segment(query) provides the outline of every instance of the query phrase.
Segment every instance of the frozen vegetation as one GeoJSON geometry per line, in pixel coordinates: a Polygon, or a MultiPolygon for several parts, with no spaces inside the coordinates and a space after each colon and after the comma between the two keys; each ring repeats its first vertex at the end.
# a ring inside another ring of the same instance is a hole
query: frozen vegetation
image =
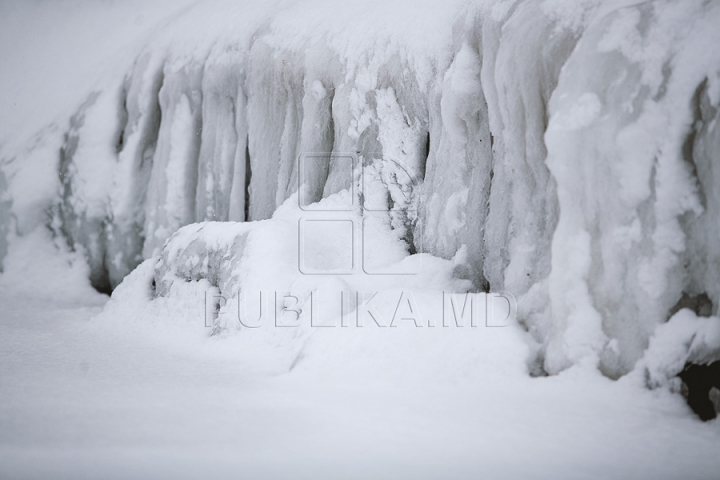
{"type": "Polygon", "coordinates": [[[67,107],[0,145],[0,263],[13,262],[7,249],[47,225],[58,247],[84,255],[93,288],[113,295],[96,322],[151,326],[153,334],[224,339],[242,349],[255,370],[275,374],[299,368],[306,372],[363,368],[359,359],[381,363],[417,351],[426,352],[425,370],[464,382],[560,374],[569,369],[623,380],[624,385],[680,393],[680,375],[688,364],[712,365],[720,359],[720,0],[524,0],[419,2],[407,0],[349,2],[307,1],[207,2],[178,7],[130,46],[92,82],[82,82],[70,112],[67,107]],[[499,335],[479,337],[457,328],[437,339],[420,332],[442,324],[464,298],[479,310],[505,297],[482,292],[508,292],[516,319],[499,335]],[[263,311],[277,314],[291,329],[268,328],[271,321],[248,326],[242,319],[263,318],[263,311]],[[402,327],[403,336],[362,327],[363,323],[402,327]],[[322,330],[312,321],[348,327],[322,330]],[[204,316],[210,328],[195,328],[204,316]]]}

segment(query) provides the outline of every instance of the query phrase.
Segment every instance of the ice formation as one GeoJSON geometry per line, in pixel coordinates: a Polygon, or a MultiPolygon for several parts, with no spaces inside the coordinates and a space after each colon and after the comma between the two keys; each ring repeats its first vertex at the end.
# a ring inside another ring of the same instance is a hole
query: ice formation
{"type": "MultiPolygon", "coordinates": [[[[124,79],[88,94],[61,134],[51,128],[40,146],[22,155],[52,155],[58,164],[54,199],[28,199],[20,189],[23,167],[6,161],[0,174],[0,259],[11,227],[20,233],[49,210],[49,224],[75,248],[84,250],[95,287],[108,292],[144,260],[152,257],[156,297],[168,294],[176,281],[197,280],[230,296],[242,289],[241,271],[263,272],[243,251],[250,231],[274,228],[289,241],[266,235],[266,241],[280,250],[297,239],[275,215],[292,215],[347,198],[353,222],[369,223],[370,238],[388,265],[412,266],[421,258],[449,276],[435,287],[510,292],[517,298],[518,320],[535,341],[534,372],[556,373],[574,364],[596,364],[607,376],[618,377],[633,369],[659,327],[673,315],[703,315],[690,322],[698,332],[717,320],[720,286],[720,172],[714,162],[720,154],[720,28],[720,1],[544,0],[416,3],[404,0],[342,3],[307,0],[254,7],[224,3],[197,5],[171,20],[139,55],[124,79]]],[[[295,278],[277,271],[263,280],[277,290],[295,278]]],[[[678,368],[646,360],[647,371],[678,373],[678,368]]],[[[708,361],[720,359],[720,340],[707,344],[708,361]]],[[[661,352],[673,352],[684,340],[673,337],[661,352]]]]}

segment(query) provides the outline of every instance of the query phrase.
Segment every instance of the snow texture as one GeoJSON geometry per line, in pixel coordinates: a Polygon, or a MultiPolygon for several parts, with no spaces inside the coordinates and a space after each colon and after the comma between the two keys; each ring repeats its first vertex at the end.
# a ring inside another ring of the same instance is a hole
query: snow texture
{"type": "MultiPolygon", "coordinates": [[[[309,0],[298,2],[196,4],[177,13],[140,47],[124,76],[110,75],[87,92],[72,115],[51,124],[22,146],[5,146],[0,174],[0,259],[5,255],[7,238],[46,223],[74,249],[85,253],[93,286],[108,293],[126,279],[113,301],[133,302],[129,290],[145,296],[154,278],[156,302],[192,287],[231,298],[253,287],[281,291],[297,288],[297,250],[299,213],[327,206],[326,219],[367,227],[365,259],[372,268],[405,268],[422,273],[404,278],[395,286],[441,290],[510,292],[517,300],[518,322],[529,334],[531,372],[555,374],[575,364],[597,366],[612,379],[632,371],[657,330],[653,345],[664,345],[663,332],[678,322],[686,334],[706,332],[715,322],[720,295],[720,171],[715,164],[720,150],[720,48],[720,3],[715,1],[560,0],[415,2],[403,0],[346,3],[309,0]],[[684,300],[705,297],[711,311],[690,321],[676,312],[684,300]],[[55,172],[38,174],[35,165],[55,165],[55,172]],[[351,212],[333,217],[346,201],[351,212]],[[674,314],[681,317],[658,330],[674,314]]],[[[329,246],[307,257],[322,269],[342,270],[348,261],[329,246]]],[[[365,275],[348,277],[348,292],[365,289],[365,275]]],[[[328,233],[307,231],[310,250],[328,233]]],[[[214,332],[227,331],[220,316],[214,332]]],[[[338,275],[327,282],[346,282],[338,275]]]]}
{"type": "MultiPolygon", "coordinates": [[[[649,391],[631,375],[613,382],[595,370],[570,369],[550,378],[528,378],[523,360],[527,347],[517,328],[371,328],[372,319],[362,328],[315,328],[311,337],[292,338],[292,329],[247,329],[240,335],[209,335],[202,322],[203,296],[198,286],[213,289],[208,281],[173,283],[173,292],[153,299],[149,286],[155,274],[154,259],[140,265],[115,291],[111,300],[89,287],[87,266],[79,252],[69,252],[60,240],[54,247],[46,230],[40,229],[22,237],[13,237],[0,284],[0,374],[2,385],[0,420],[0,475],[4,478],[158,478],[349,479],[525,478],[712,479],[720,467],[718,421],[703,423],[696,419],[681,397],[665,389],[649,391]]],[[[245,226],[209,222],[197,236],[217,250],[245,226]]],[[[187,226],[173,238],[176,246],[192,244],[199,226],[187,226]]],[[[252,229],[270,228],[269,222],[260,222],[252,229]]],[[[372,302],[381,313],[388,303],[372,302]]],[[[414,300],[425,301],[419,291],[414,300]]]]}

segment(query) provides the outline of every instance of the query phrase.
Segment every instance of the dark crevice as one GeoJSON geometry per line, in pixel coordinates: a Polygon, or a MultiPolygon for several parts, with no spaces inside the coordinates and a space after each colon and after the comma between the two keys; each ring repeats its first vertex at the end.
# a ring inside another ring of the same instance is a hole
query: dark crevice
{"type": "Polygon", "coordinates": [[[424,152],[424,160],[421,165],[419,174],[422,180],[424,180],[427,167],[431,150],[431,136],[429,130],[426,136],[424,152]]]}
{"type": "Polygon", "coordinates": [[[330,95],[328,106],[328,122],[325,131],[324,145],[326,146],[325,150],[331,153],[327,167],[324,172],[324,177],[321,181],[320,198],[312,201],[317,201],[321,200],[325,192],[328,180],[330,176],[330,164],[332,161],[332,153],[335,143],[335,125],[333,115],[333,103],[335,95],[334,88],[330,95]]]}
{"type": "MultiPolygon", "coordinates": [[[[713,388],[720,389],[720,360],[709,364],[702,365],[687,363],[679,376],[683,383],[683,394],[692,410],[704,421],[715,419],[720,408],[720,399],[710,394],[713,388]]],[[[705,291],[694,296],[684,291],[682,297],[670,311],[670,317],[682,309],[692,310],[699,317],[711,317],[713,309],[713,302],[705,291]]]]}
{"type": "MultiPolygon", "coordinates": [[[[428,165],[431,148],[431,135],[429,129],[426,135],[423,156],[423,160],[420,165],[418,173],[418,177],[414,176],[411,172],[407,172],[411,179],[412,183],[412,193],[413,195],[417,194],[416,190],[424,180],[428,165]]],[[[406,212],[406,232],[403,239],[408,245],[408,254],[413,255],[422,252],[421,246],[417,245],[415,235],[416,219],[412,220],[408,218],[406,212]]]]}
{"type": "Polygon", "coordinates": [[[251,190],[250,192],[252,175],[251,166],[251,160],[249,148],[249,134],[246,139],[245,160],[245,172],[244,193],[245,197],[244,208],[244,221],[250,221],[250,206],[251,190]]]}
{"type": "Polygon", "coordinates": [[[418,249],[415,244],[414,234],[414,230],[409,224],[406,229],[406,233],[403,239],[408,245],[408,251],[407,249],[409,255],[414,255],[418,253],[418,249]]]}
{"type": "Polygon", "coordinates": [[[158,142],[163,113],[160,103],[160,91],[164,83],[164,73],[160,71],[152,92],[153,103],[149,109],[147,123],[146,123],[141,141],[142,154],[140,156],[140,163],[138,168],[142,169],[146,163],[152,163],[153,156],[158,142]]]}
{"type": "Polygon", "coordinates": [[[717,417],[718,410],[717,399],[717,395],[711,395],[711,390],[716,389],[720,389],[720,360],[706,365],[690,364],[686,365],[683,371],[678,375],[683,382],[683,393],[691,409],[704,421],[712,420],[717,417]]]}
{"type": "Polygon", "coordinates": [[[129,119],[129,115],[127,105],[127,95],[128,93],[127,88],[124,84],[121,94],[121,99],[119,111],[119,127],[117,137],[115,144],[115,153],[119,154],[122,150],[126,142],[126,132],[129,119]]]}
{"type": "Polygon", "coordinates": [[[103,264],[101,268],[96,275],[92,275],[90,279],[93,288],[100,293],[110,296],[113,290],[109,277],[109,273],[107,267],[103,264]]]}
{"type": "Polygon", "coordinates": [[[680,299],[670,311],[668,317],[669,318],[682,309],[689,309],[695,312],[696,315],[700,317],[708,317],[712,315],[713,307],[713,303],[709,296],[704,292],[696,295],[692,295],[684,291],[680,299]]]}
{"type": "Polygon", "coordinates": [[[682,157],[689,169],[693,179],[698,187],[698,191],[703,207],[707,204],[704,193],[702,190],[702,182],[699,181],[697,166],[695,162],[694,153],[695,143],[697,135],[703,124],[703,118],[701,104],[703,96],[707,94],[708,81],[706,77],[697,87],[691,101],[691,105],[693,117],[693,121],[688,134],[682,146],[682,157]]]}

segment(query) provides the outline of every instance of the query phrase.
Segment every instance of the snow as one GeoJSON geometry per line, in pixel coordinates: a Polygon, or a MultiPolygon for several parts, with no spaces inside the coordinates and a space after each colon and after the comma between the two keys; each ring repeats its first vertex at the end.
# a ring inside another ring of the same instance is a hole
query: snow
{"type": "Polygon", "coordinates": [[[1,278],[0,367],[3,393],[0,414],[0,471],[4,478],[136,478],[152,476],[235,478],[239,475],[257,478],[398,478],[475,478],[482,476],[509,478],[597,478],[599,473],[617,478],[713,478],[718,468],[717,446],[720,436],[716,422],[704,423],[694,418],[680,396],[665,390],[646,390],[632,377],[613,382],[592,370],[573,368],[553,377],[528,379],[517,351],[525,346],[508,329],[379,329],[368,324],[363,330],[330,328],[308,340],[307,355],[290,373],[252,342],[243,342],[241,336],[209,337],[201,319],[202,299],[185,296],[187,309],[175,304],[179,316],[151,318],[143,305],[136,305],[136,315],[96,317],[107,300],[88,285],[84,263],[77,254],[58,254],[44,233],[13,240],[6,273],[1,278]],[[463,342],[475,344],[471,358],[463,342]]]}
{"type": "Polygon", "coordinates": [[[720,359],[718,352],[720,348],[720,321],[717,317],[703,318],[698,317],[692,310],[683,309],[678,312],[665,324],[658,328],[651,341],[643,360],[647,374],[647,382],[652,385],[665,384],[672,381],[675,376],[680,373],[688,362],[699,364],[708,364],[720,359]]]}
{"type": "Polygon", "coordinates": [[[589,26],[563,68],[549,104],[550,121],[545,136],[548,151],[547,164],[557,182],[557,197],[561,213],[553,240],[552,270],[548,277],[553,316],[560,324],[547,352],[555,364],[545,366],[556,372],[583,356],[599,356],[602,370],[614,377],[630,371],[640,357],[656,327],[666,321],[683,294],[696,295],[705,292],[714,299],[718,283],[703,277],[705,268],[696,264],[715,261],[703,234],[689,224],[717,223],[711,192],[715,191],[714,176],[703,173],[713,161],[694,146],[709,142],[709,130],[717,111],[700,110],[705,101],[704,79],[716,76],[717,52],[702,46],[718,35],[711,19],[720,12],[716,4],[654,2],[652,8],[634,7],[611,12],[589,26]],[[617,348],[604,349],[613,339],[617,348]]]}
{"type": "Polygon", "coordinates": [[[678,375],[687,364],[720,361],[720,202],[718,177],[720,76],[720,3],[711,1],[555,0],[329,2],[325,0],[166,2],[92,2],[0,4],[0,58],[7,74],[0,81],[0,386],[0,477],[143,477],[161,475],[277,477],[558,478],[715,478],[718,471],[719,420],[701,423],[683,401],[678,375]]]}

